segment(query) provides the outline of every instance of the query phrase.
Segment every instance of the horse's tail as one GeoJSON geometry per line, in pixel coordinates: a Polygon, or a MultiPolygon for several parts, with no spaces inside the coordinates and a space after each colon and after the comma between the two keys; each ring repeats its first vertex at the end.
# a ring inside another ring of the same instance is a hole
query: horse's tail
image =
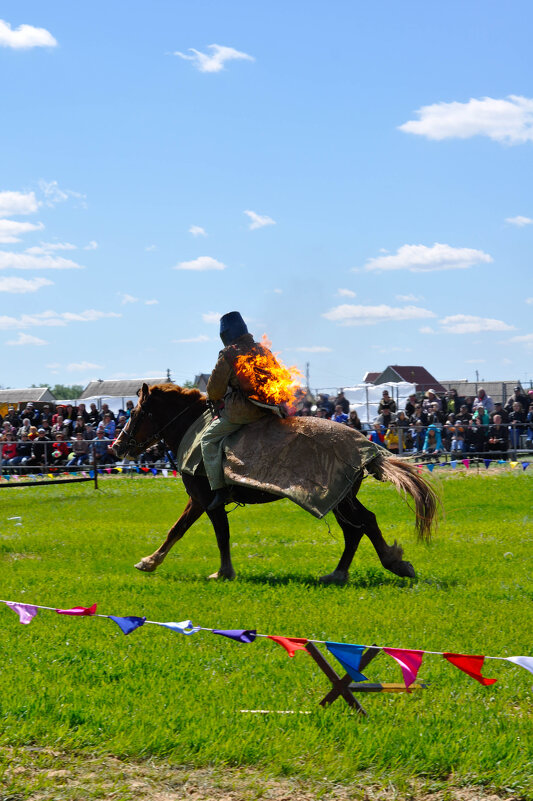
{"type": "Polygon", "coordinates": [[[431,538],[432,527],[440,501],[436,491],[419,473],[416,467],[399,458],[391,457],[384,457],[380,455],[366,466],[367,471],[377,479],[381,481],[390,481],[400,493],[404,495],[408,494],[413,498],[415,506],[416,522],[415,526],[419,540],[429,542],[431,538]]]}

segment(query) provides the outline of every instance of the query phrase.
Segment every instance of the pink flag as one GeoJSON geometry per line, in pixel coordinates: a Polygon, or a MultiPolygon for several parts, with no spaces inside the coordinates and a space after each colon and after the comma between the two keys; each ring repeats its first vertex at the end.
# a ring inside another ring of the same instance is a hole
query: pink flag
{"type": "Polygon", "coordinates": [[[482,677],[481,672],[485,657],[481,655],[469,655],[449,653],[443,653],[443,657],[449,661],[461,670],[476,680],[483,685],[491,685],[498,680],[482,677]]]}
{"type": "Polygon", "coordinates": [[[389,648],[383,648],[383,651],[396,660],[401,667],[405,685],[407,689],[415,681],[422,662],[424,651],[389,648]]]}
{"type": "Polygon", "coordinates": [[[268,637],[282,646],[286,650],[290,657],[293,657],[296,650],[305,650],[305,644],[309,641],[305,638],[287,637],[271,635],[268,635],[268,637]]]}
{"type": "Polygon", "coordinates": [[[6,602],[6,605],[18,614],[20,623],[23,624],[29,624],[32,620],[38,613],[38,607],[26,604],[18,603],[6,602]]]}
{"type": "Polygon", "coordinates": [[[468,459],[463,459],[462,462],[464,466],[468,469],[470,464],[470,460],[468,459]]]}
{"type": "Polygon", "coordinates": [[[78,606],[68,609],[57,609],[55,610],[58,614],[62,614],[76,616],[91,616],[95,614],[97,607],[96,603],[89,607],[78,606]]]}

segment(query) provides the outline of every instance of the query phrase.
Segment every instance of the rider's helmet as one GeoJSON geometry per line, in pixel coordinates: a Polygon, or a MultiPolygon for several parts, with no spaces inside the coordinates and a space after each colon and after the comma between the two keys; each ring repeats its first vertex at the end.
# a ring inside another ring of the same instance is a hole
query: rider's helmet
{"type": "Polygon", "coordinates": [[[247,327],[240,313],[236,311],[232,311],[222,316],[220,320],[220,336],[224,345],[227,346],[231,344],[240,337],[248,333],[247,327]]]}

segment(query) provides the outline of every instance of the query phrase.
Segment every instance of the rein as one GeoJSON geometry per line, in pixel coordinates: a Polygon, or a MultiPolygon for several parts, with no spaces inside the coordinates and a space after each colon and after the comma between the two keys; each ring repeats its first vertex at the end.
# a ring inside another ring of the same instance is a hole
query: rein
{"type": "Polygon", "coordinates": [[[129,427],[132,421],[130,417],[127,428],[123,429],[122,433],[127,436],[126,446],[128,449],[134,445],[140,448],[144,451],[150,443],[162,439],[161,434],[166,429],[186,412],[190,411],[191,406],[183,409],[172,418],[163,426],[147,438],[141,442],[137,442],[134,438],[135,433],[139,427],[142,420],[146,414],[153,423],[153,413],[150,411],[146,411],[141,407],[138,408],[141,413],[136,417],[130,432],[129,427]]]}

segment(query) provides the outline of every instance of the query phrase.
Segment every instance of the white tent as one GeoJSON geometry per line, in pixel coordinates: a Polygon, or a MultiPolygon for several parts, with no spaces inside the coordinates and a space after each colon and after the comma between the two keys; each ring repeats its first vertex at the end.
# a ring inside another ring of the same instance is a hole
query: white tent
{"type": "Polygon", "coordinates": [[[364,383],[348,388],[344,388],[344,395],[349,400],[351,410],[356,410],[361,421],[369,423],[373,422],[378,416],[378,407],[382,397],[383,390],[388,390],[390,397],[394,399],[398,411],[404,409],[406,401],[411,394],[416,393],[416,385],[406,382],[394,382],[390,383],[377,385],[364,383]]]}

